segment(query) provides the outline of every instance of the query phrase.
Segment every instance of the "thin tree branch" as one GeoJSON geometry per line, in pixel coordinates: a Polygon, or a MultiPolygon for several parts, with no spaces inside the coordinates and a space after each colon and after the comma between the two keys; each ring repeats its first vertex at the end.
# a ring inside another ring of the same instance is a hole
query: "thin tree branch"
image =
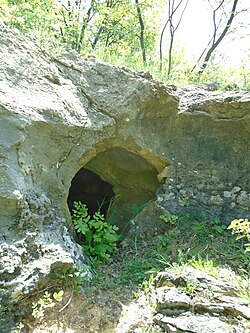
{"type": "Polygon", "coordinates": [[[183,0],[180,0],[176,7],[174,9],[174,0],[171,2],[171,0],[168,0],[168,18],[162,29],[160,37],[159,47],[160,63],[159,70],[162,71],[163,54],[162,50],[162,46],[164,33],[168,24],[169,22],[170,24],[170,20],[172,21],[173,16],[180,6],[182,4],[183,0]],[[172,11],[171,9],[171,5],[172,3],[172,11]]]}
{"type": "MultiPolygon", "coordinates": [[[[213,40],[213,42],[211,46],[207,52],[203,63],[198,73],[199,77],[201,75],[206,68],[209,61],[214,51],[218,46],[221,42],[228,32],[230,28],[235,15],[235,11],[237,6],[238,0],[234,0],[231,12],[230,13],[229,19],[227,20],[226,25],[224,29],[217,40],[213,40]]],[[[221,1],[224,2],[224,0],[221,1]]]]}

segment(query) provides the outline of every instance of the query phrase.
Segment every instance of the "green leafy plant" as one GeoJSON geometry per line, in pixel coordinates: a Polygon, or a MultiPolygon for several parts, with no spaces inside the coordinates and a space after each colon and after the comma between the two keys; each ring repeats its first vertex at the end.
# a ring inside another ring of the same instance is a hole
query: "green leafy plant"
{"type": "Polygon", "coordinates": [[[249,271],[240,271],[241,275],[236,275],[235,277],[237,284],[239,288],[239,290],[238,295],[244,299],[246,299],[249,303],[250,301],[250,278],[249,271]]]}
{"type": "Polygon", "coordinates": [[[85,266],[70,267],[65,269],[61,272],[59,272],[55,273],[55,278],[57,281],[57,283],[61,285],[61,288],[66,289],[71,289],[71,290],[76,292],[80,292],[82,287],[85,282],[89,282],[90,281],[90,277],[88,273],[88,266],[84,265],[85,266]]]}
{"type": "Polygon", "coordinates": [[[63,298],[63,294],[64,294],[63,290],[58,291],[60,292],[54,292],[52,296],[51,295],[48,291],[45,291],[44,295],[36,302],[34,302],[32,303],[32,307],[33,311],[32,312],[32,316],[36,319],[40,319],[44,318],[46,308],[47,309],[55,306],[56,302],[61,302],[63,298]]]}
{"type": "Polygon", "coordinates": [[[217,234],[215,233],[219,234],[223,234],[227,228],[226,225],[222,224],[219,219],[216,219],[212,220],[210,224],[211,224],[211,229],[212,233],[217,234]]]}
{"type": "Polygon", "coordinates": [[[121,274],[121,284],[142,284],[147,274],[152,271],[152,263],[146,260],[136,258],[132,259],[128,262],[127,262],[121,274]]]}
{"type": "MultiPolygon", "coordinates": [[[[250,240],[250,223],[248,219],[234,219],[229,226],[228,229],[232,231],[233,234],[237,234],[238,235],[236,239],[238,240],[239,239],[246,238],[249,242],[250,240]]],[[[248,252],[250,251],[250,243],[246,243],[245,246],[245,251],[248,252]]]]}
{"type": "Polygon", "coordinates": [[[148,279],[145,279],[142,283],[141,288],[144,294],[146,295],[151,291],[154,280],[156,273],[156,272],[152,273],[151,273],[148,279]]]}
{"type": "Polygon", "coordinates": [[[176,215],[167,216],[163,215],[160,215],[160,219],[162,219],[165,223],[169,223],[173,225],[175,225],[178,219],[178,216],[176,215]]]}
{"type": "Polygon", "coordinates": [[[72,220],[74,227],[78,234],[84,236],[84,240],[82,245],[84,252],[88,255],[93,259],[102,260],[106,260],[110,258],[110,254],[116,249],[118,239],[119,241],[119,236],[117,232],[119,229],[117,226],[109,224],[102,213],[98,210],[92,217],[88,214],[88,209],[86,205],[80,202],[75,202],[74,204],[72,220]]]}
{"type": "Polygon", "coordinates": [[[191,223],[191,229],[194,234],[202,241],[206,239],[209,233],[208,228],[205,221],[199,222],[201,221],[196,221],[191,223]]]}
{"type": "Polygon", "coordinates": [[[195,214],[189,213],[181,219],[180,223],[186,223],[189,225],[190,229],[196,236],[196,237],[202,241],[205,241],[210,237],[217,234],[223,234],[227,228],[218,218],[215,218],[211,220],[208,218],[206,213],[202,211],[198,214],[195,214]]]}
{"type": "Polygon", "coordinates": [[[202,258],[199,254],[197,258],[193,257],[193,258],[188,260],[188,261],[193,267],[197,269],[202,270],[212,275],[216,276],[218,273],[218,269],[217,269],[213,260],[203,259],[202,258]]]}
{"type": "Polygon", "coordinates": [[[160,333],[161,331],[153,326],[154,325],[152,325],[145,327],[141,328],[141,331],[139,332],[144,333],[160,333]]]}
{"type": "Polygon", "coordinates": [[[197,291],[198,286],[194,283],[191,283],[193,282],[187,280],[186,283],[186,285],[182,287],[180,287],[180,289],[191,296],[194,296],[197,291]]]}

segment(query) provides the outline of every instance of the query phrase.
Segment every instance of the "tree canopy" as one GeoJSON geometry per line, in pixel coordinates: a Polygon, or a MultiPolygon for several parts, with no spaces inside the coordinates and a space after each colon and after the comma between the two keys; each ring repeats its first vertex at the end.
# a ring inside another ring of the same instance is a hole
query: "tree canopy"
{"type": "Polygon", "coordinates": [[[227,87],[249,88],[250,86],[247,63],[238,68],[227,69],[229,74],[225,75],[218,61],[221,42],[226,38],[244,37],[247,33],[239,26],[233,26],[234,20],[237,15],[243,15],[249,8],[240,7],[239,0],[202,0],[210,9],[207,14],[211,21],[212,30],[203,39],[208,41],[201,53],[200,57],[190,59],[186,58],[185,50],[176,39],[177,30],[181,27],[186,11],[192,0],[162,0],[158,1],[140,0],[62,0],[2,0],[0,4],[0,18],[5,24],[19,29],[25,33],[30,32],[36,35],[45,49],[55,52],[65,46],[73,49],[82,54],[94,54],[106,61],[116,64],[124,65],[136,69],[149,69],[163,80],[192,83],[218,82],[227,87]]]}

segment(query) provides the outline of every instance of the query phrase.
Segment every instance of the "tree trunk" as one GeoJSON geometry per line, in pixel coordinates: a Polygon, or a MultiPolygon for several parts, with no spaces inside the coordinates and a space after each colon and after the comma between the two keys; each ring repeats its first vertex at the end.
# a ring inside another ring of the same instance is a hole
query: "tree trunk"
{"type": "MultiPolygon", "coordinates": [[[[208,51],[207,52],[203,63],[198,73],[199,76],[203,73],[206,68],[211,57],[214,51],[218,46],[226,35],[231,25],[235,15],[236,5],[237,7],[238,0],[234,0],[232,9],[230,15],[230,16],[223,31],[217,41],[214,39],[212,44],[208,51]]],[[[216,34],[217,27],[215,27],[215,31],[214,34],[216,34]]]]}
{"type": "Polygon", "coordinates": [[[135,0],[137,10],[137,14],[140,26],[140,43],[142,55],[143,63],[146,64],[146,52],[144,38],[144,31],[145,29],[143,21],[142,16],[141,10],[139,4],[139,0],[135,0]]]}
{"type": "Polygon", "coordinates": [[[162,64],[163,60],[162,49],[163,36],[168,23],[169,23],[169,17],[163,28],[161,33],[160,40],[160,50],[159,48],[160,53],[159,51],[160,57],[160,66],[159,68],[161,73],[162,71],[162,64]]]}
{"type": "Polygon", "coordinates": [[[93,7],[93,0],[92,0],[89,8],[86,14],[86,16],[83,20],[80,34],[78,42],[78,46],[77,51],[80,52],[82,47],[85,31],[88,25],[88,24],[93,16],[93,14],[91,18],[91,14],[93,7]]]}

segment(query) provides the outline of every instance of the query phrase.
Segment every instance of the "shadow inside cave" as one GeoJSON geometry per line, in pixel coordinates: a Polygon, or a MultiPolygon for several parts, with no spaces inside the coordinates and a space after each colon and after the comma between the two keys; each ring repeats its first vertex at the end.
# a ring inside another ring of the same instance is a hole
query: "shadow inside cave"
{"type": "Polygon", "coordinates": [[[99,177],[96,173],[85,168],[81,168],[77,173],[72,180],[67,201],[68,206],[72,215],[72,211],[74,202],[80,202],[87,205],[89,214],[92,216],[95,212],[99,210],[106,218],[108,209],[115,194],[113,191],[113,187],[110,183],[106,182],[99,177]]]}

